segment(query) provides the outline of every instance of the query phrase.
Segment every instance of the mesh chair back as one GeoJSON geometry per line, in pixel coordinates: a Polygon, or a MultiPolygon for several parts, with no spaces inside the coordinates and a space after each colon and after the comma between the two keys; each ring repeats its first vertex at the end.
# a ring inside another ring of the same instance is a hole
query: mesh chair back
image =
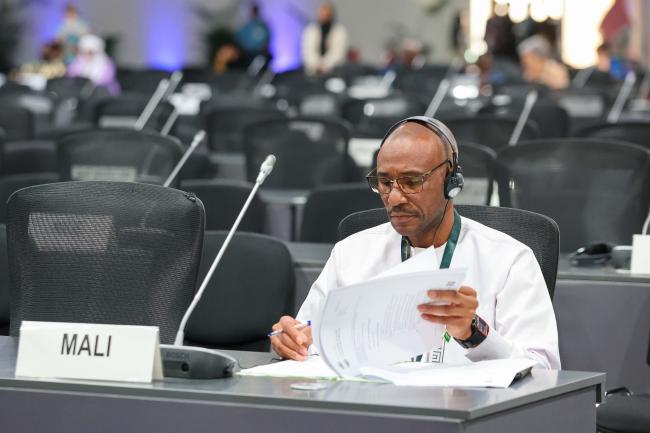
{"type": "MultiPolygon", "coordinates": [[[[544,138],[565,137],[569,135],[570,129],[570,119],[567,110],[553,101],[547,98],[540,98],[533,107],[530,113],[529,119],[535,123],[539,128],[540,138],[544,138]]],[[[525,97],[514,97],[510,96],[510,103],[497,105],[496,103],[489,104],[479,110],[479,115],[486,115],[516,119],[521,113],[524,107],[525,97]]]]}
{"type": "Polygon", "coordinates": [[[268,120],[250,124],[244,132],[244,151],[246,159],[247,179],[252,182],[256,179],[261,164],[270,153],[278,157],[273,172],[266,180],[263,186],[268,187],[295,189],[310,189],[319,185],[347,182],[356,175],[354,164],[348,155],[349,130],[345,124],[339,121],[308,118],[295,118],[283,120],[268,120]]]}
{"type": "Polygon", "coordinates": [[[9,198],[13,193],[23,188],[35,185],[59,182],[59,177],[58,173],[52,172],[46,172],[44,173],[25,173],[9,175],[0,177],[0,223],[5,223],[7,220],[7,214],[6,205],[9,198]]]}
{"type": "Polygon", "coordinates": [[[67,182],[25,188],[15,193],[8,202],[9,222],[7,232],[12,283],[11,304],[11,335],[18,335],[21,320],[30,320],[145,325],[159,326],[162,343],[172,342],[179,323],[193,296],[203,240],[204,212],[200,199],[178,190],[152,185],[115,182],[67,182]]]}
{"type": "Polygon", "coordinates": [[[10,311],[10,293],[11,289],[10,282],[10,276],[8,262],[7,247],[6,228],[4,224],[0,224],[0,335],[9,335],[10,311]]]}
{"type": "Polygon", "coordinates": [[[0,157],[0,176],[27,173],[52,172],[57,172],[57,147],[55,141],[43,140],[27,140],[7,143],[1,146],[2,150],[0,157]]]}
{"type": "Polygon", "coordinates": [[[427,65],[419,69],[403,68],[398,70],[393,87],[403,92],[416,97],[425,104],[428,104],[437,90],[440,83],[445,77],[449,70],[449,65],[427,65]]]}
{"type": "MultiPolygon", "coordinates": [[[[228,349],[269,351],[269,341],[267,335],[271,326],[283,315],[293,313],[295,284],[292,258],[286,246],[280,240],[264,235],[249,233],[236,233],[206,289],[202,298],[189,320],[185,332],[186,344],[228,349]]],[[[200,271],[197,286],[202,281],[225,239],[227,232],[206,232],[200,271]]]]}
{"type": "MultiPolygon", "coordinates": [[[[537,213],[517,209],[476,205],[454,205],[460,215],[476,221],[486,226],[502,232],[508,235],[530,247],[536,258],[543,274],[551,299],[553,298],[557,273],[559,250],[559,229],[557,224],[550,218],[537,213]]],[[[388,217],[385,209],[381,208],[352,214],[342,220],[339,226],[340,239],[374,226],[388,222],[388,217]]]]}
{"type": "Polygon", "coordinates": [[[553,140],[540,140],[524,143],[504,149],[498,155],[497,178],[501,205],[530,210],[547,215],[557,221],[562,233],[562,251],[571,251],[596,241],[603,241],[618,244],[631,244],[633,233],[639,233],[650,204],[650,151],[639,146],[620,142],[585,139],[557,139],[553,140]]]}
{"type": "Polygon", "coordinates": [[[273,79],[272,82],[276,92],[274,97],[286,100],[291,106],[296,106],[304,96],[311,94],[326,93],[325,81],[324,77],[307,75],[301,70],[296,72],[288,72],[276,75],[273,79]]]}
{"type": "Polygon", "coordinates": [[[117,77],[121,88],[123,92],[138,93],[149,96],[153,94],[162,79],[171,77],[168,71],[153,69],[129,70],[121,69],[118,72],[117,77]]]}
{"type": "Polygon", "coordinates": [[[620,140],[636,144],[644,147],[650,149],[650,122],[633,122],[606,123],[602,123],[590,126],[582,129],[575,134],[578,137],[584,137],[605,140],[620,140]]]}
{"type": "Polygon", "coordinates": [[[367,184],[363,183],[330,185],[317,188],[311,191],[304,208],[302,222],[300,240],[304,242],[312,242],[335,243],[338,237],[338,223],[346,216],[352,213],[364,210],[376,208],[383,205],[379,195],[371,191],[367,184]]]}
{"type": "MultiPolygon", "coordinates": [[[[118,96],[113,96],[105,97],[93,104],[93,121],[96,126],[103,128],[133,128],[138,118],[142,113],[151,96],[145,94],[131,93],[118,96]]],[[[157,107],[145,125],[145,129],[161,130],[172,112],[174,108],[168,102],[161,102],[157,107]]]]}
{"type": "MultiPolygon", "coordinates": [[[[206,213],[206,230],[229,230],[233,225],[240,211],[254,186],[245,182],[225,180],[189,180],[181,182],[181,189],[193,193],[203,202],[206,213]]],[[[239,226],[239,231],[263,233],[265,223],[265,205],[257,195],[253,197],[249,208],[239,226]]]]}
{"type": "Polygon", "coordinates": [[[4,132],[5,140],[9,141],[14,140],[24,140],[33,138],[35,134],[35,118],[33,113],[26,108],[21,106],[15,101],[7,97],[0,98],[0,127],[4,132]]]}
{"type": "Polygon", "coordinates": [[[205,129],[208,137],[207,142],[210,149],[221,152],[243,152],[243,148],[242,144],[244,131],[251,123],[273,119],[283,119],[286,117],[284,113],[272,107],[213,107],[207,109],[204,116],[205,122],[205,129]]]}
{"type": "Polygon", "coordinates": [[[80,77],[56,77],[48,80],[46,86],[47,91],[54,96],[55,100],[60,101],[71,99],[85,99],[91,96],[95,86],[88,78],[80,77]]]}
{"type": "Polygon", "coordinates": [[[464,141],[459,144],[459,164],[462,168],[465,183],[462,192],[453,201],[458,204],[474,204],[489,205],[493,190],[493,182],[495,178],[496,164],[496,152],[485,146],[464,141]]]}
{"type": "MultiPolygon", "coordinates": [[[[471,117],[450,119],[444,122],[453,133],[459,143],[467,141],[481,144],[489,147],[495,151],[507,145],[518,120],[514,118],[506,118],[484,115],[486,116],[471,117]]],[[[529,120],[525,125],[522,131],[519,141],[534,139],[539,137],[539,130],[536,124],[529,120]]]]}
{"type": "Polygon", "coordinates": [[[400,120],[413,115],[420,115],[425,111],[426,106],[415,98],[400,94],[396,94],[383,98],[371,98],[367,99],[351,100],[343,104],[342,109],[342,117],[353,125],[354,136],[360,137],[381,138],[391,126],[400,120]]]}
{"type": "Polygon", "coordinates": [[[183,150],[177,139],[171,137],[143,131],[127,130],[102,130],[75,134],[64,138],[59,144],[59,173],[62,180],[106,180],[140,182],[162,184],[166,179],[182,156],[183,150]]]}

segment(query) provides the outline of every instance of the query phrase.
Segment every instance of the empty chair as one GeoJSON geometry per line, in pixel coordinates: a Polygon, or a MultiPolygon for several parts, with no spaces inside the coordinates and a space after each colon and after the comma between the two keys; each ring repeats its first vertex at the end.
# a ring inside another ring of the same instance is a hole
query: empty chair
{"type": "Polygon", "coordinates": [[[292,106],[297,106],[306,95],[326,93],[325,80],[323,76],[318,76],[306,75],[302,70],[280,73],[274,77],[271,83],[275,89],[275,93],[274,97],[278,99],[284,99],[292,106]]]}
{"type": "Polygon", "coordinates": [[[71,99],[76,100],[89,98],[94,90],[94,85],[88,78],[80,77],[58,77],[56,78],[52,78],[47,81],[46,88],[47,92],[53,95],[56,101],[58,102],[71,99]]]}
{"type": "MultiPolygon", "coordinates": [[[[229,230],[233,225],[239,213],[254,186],[244,181],[216,180],[187,180],[181,182],[180,189],[193,193],[203,202],[206,214],[206,230],[229,230]]],[[[239,231],[257,232],[261,234],[264,230],[265,216],[265,207],[259,197],[255,196],[240,224],[239,231]]]]}
{"type": "Polygon", "coordinates": [[[76,134],[65,137],[60,143],[58,151],[58,163],[61,180],[112,180],[163,184],[182,155],[184,149],[176,138],[143,131],[125,130],[102,130],[76,134]]]}
{"type": "Polygon", "coordinates": [[[407,94],[412,95],[420,100],[424,104],[428,104],[436,92],[440,83],[448,73],[451,66],[442,64],[425,65],[421,68],[403,68],[398,70],[394,85],[395,88],[407,94]]]}
{"type": "Polygon", "coordinates": [[[18,335],[22,320],[143,325],[159,326],[161,342],[171,344],[181,319],[193,296],[203,240],[204,212],[200,200],[179,190],[153,185],[116,182],[66,182],[25,188],[15,193],[9,200],[7,233],[9,264],[12,281],[11,304],[11,335],[18,335]]]}
{"type": "Polygon", "coordinates": [[[358,137],[381,138],[392,125],[398,121],[410,116],[422,114],[425,110],[426,106],[415,98],[400,94],[395,94],[382,98],[372,98],[347,101],[342,108],[342,117],[352,124],[354,136],[358,137]]]}
{"type": "Polygon", "coordinates": [[[303,96],[299,103],[299,112],[301,116],[327,117],[331,117],[335,118],[340,117],[340,105],[339,98],[336,94],[330,93],[316,93],[312,94],[307,94],[303,96]]]}
{"type": "Polygon", "coordinates": [[[355,183],[353,184],[345,184],[329,185],[317,188],[311,191],[304,208],[301,228],[300,241],[307,242],[336,243],[338,236],[338,224],[345,216],[358,211],[376,208],[383,205],[379,195],[371,191],[366,183],[355,183]]]}
{"type": "Polygon", "coordinates": [[[0,224],[0,335],[9,335],[10,313],[10,299],[11,285],[8,261],[7,249],[6,228],[4,224],[0,224]]]}
{"type": "Polygon", "coordinates": [[[464,179],[464,186],[462,192],[454,199],[454,203],[461,204],[488,205],[492,196],[496,167],[496,152],[485,146],[464,141],[459,144],[459,163],[462,168],[464,179]]]}
{"type": "Polygon", "coordinates": [[[34,114],[26,108],[21,106],[14,100],[7,98],[0,98],[0,127],[4,132],[5,140],[27,140],[33,138],[35,134],[35,121],[34,114]]]}
{"type": "Polygon", "coordinates": [[[605,123],[600,123],[582,129],[575,134],[578,137],[583,137],[607,140],[611,139],[625,141],[640,145],[650,149],[650,122],[631,122],[605,123]]]}
{"type": "Polygon", "coordinates": [[[349,128],[340,121],[309,118],[295,118],[289,119],[260,121],[250,124],[244,132],[244,152],[246,159],[247,180],[254,182],[258,174],[260,165],[270,153],[278,158],[272,174],[266,180],[264,186],[268,187],[288,189],[309,189],[321,185],[361,180],[355,164],[348,155],[349,128]]]}
{"type": "MultiPolygon", "coordinates": [[[[270,346],[267,334],[279,317],[286,314],[293,314],[294,306],[295,279],[292,258],[285,244],[279,240],[265,235],[250,233],[236,233],[232,240],[194,312],[188,321],[185,333],[186,344],[225,349],[268,351],[270,346]]],[[[225,239],[227,232],[208,232],[205,235],[201,265],[197,286],[201,283],[225,239]]]]}
{"type": "Polygon", "coordinates": [[[497,179],[501,205],[529,210],[547,215],[557,221],[562,234],[561,251],[570,251],[597,241],[609,242],[615,244],[631,244],[633,234],[640,232],[650,204],[650,151],[637,145],[620,142],[591,139],[557,139],[526,142],[503,149],[498,155],[497,168],[497,179]]]}
{"type": "Polygon", "coordinates": [[[244,129],[253,122],[272,119],[282,119],[287,118],[285,114],[277,109],[272,107],[207,107],[204,118],[208,146],[211,150],[219,152],[243,152],[242,140],[244,129]]]}
{"type": "MultiPolygon", "coordinates": [[[[115,96],[108,96],[93,104],[93,122],[97,127],[106,128],[132,128],[143,111],[150,99],[150,95],[144,94],[132,93],[115,96]]],[[[144,128],[160,131],[171,114],[173,107],[168,102],[161,102],[157,107],[147,122],[144,128]]]]}
{"type": "MultiPolygon", "coordinates": [[[[529,118],[539,127],[539,138],[559,138],[568,136],[570,131],[570,120],[568,112],[564,108],[548,98],[540,97],[531,110],[529,118]]],[[[479,110],[479,115],[492,115],[514,119],[518,118],[523,110],[525,97],[506,96],[502,99],[510,98],[508,102],[498,104],[499,100],[495,97],[492,103],[487,105],[479,110]]]]}
{"type": "Polygon", "coordinates": [[[59,175],[55,172],[44,172],[42,173],[27,173],[15,174],[4,176],[0,176],[0,223],[5,223],[7,220],[6,205],[9,198],[14,192],[26,187],[42,184],[53,183],[59,181],[59,175]]]}
{"type": "Polygon", "coordinates": [[[122,69],[118,71],[117,77],[122,91],[126,93],[139,93],[147,96],[153,94],[159,83],[162,79],[169,78],[171,74],[167,71],[155,69],[138,69],[126,70],[122,69]]]}
{"type": "MultiPolygon", "coordinates": [[[[29,88],[17,87],[13,86],[6,90],[6,85],[0,88],[0,112],[11,109],[12,104],[27,109],[32,115],[33,122],[31,126],[33,129],[30,135],[16,137],[19,138],[30,138],[39,131],[50,126],[55,105],[53,98],[45,92],[36,91],[29,88]]],[[[12,125],[12,129],[16,130],[20,130],[17,125],[12,125]]],[[[6,131],[9,136],[8,139],[14,139],[11,133],[6,131]]],[[[0,127],[6,126],[0,119],[0,127]]]]}
{"type": "MultiPolygon", "coordinates": [[[[518,209],[476,205],[455,205],[454,207],[460,215],[471,219],[508,235],[530,247],[534,254],[541,268],[551,299],[553,298],[557,274],[560,234],[557,223],[545,215],[518,209]]],[[[343,239],[355,233],[380,224],[386,223],[390,220],[384,208],[353,213],[341,221],[339,227],[339,238],[343,239]]]]}
{"type": "Polygon", "coordinates": [[[32,173],[47,172],[54,173],[58,171],[57,164],[57,147],[56,142],[47,140],[26,140],[22,141],[12,141],[0,146],[2,153],[0,157],[0,176],[4,176],[25,173],[32,173]]]}
{"type": "MultiPolygon", "coordinates": [[[[453,133],[459,143],[467,141],[476,143],[480,143],[494,150],[507,146],[517,122],[516,118],[505,118],[485,115],[485,116],[458,118],[446,120],[445,123],[453,133]]],[[[522,131],[519,141],[534,139],[539,137],[539,130],[536,124],[529,120],[525,125],[522,131]]]]}
{"type": "Polygon", "coordinates": [[[571,136],[576,131],[593,124],[602,122],[607,114],[610,107],[613,102],[603,90],[592,88],[570,88],[566,89],[553,91],[553,98],[566,110],[570,117],[571,136]]]}

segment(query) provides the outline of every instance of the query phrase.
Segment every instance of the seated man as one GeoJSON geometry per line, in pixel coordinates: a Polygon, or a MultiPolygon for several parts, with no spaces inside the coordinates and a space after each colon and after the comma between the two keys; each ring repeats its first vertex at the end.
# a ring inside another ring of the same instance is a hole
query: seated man
{"type": "Polygon", "coordinates": [[[284,316],[272,329],[285,331],[270,338],[275,353],[285,358],[304,360],[312,343],[310,327],[295,328],[297,324],[307,320],[317,324],[329,290],[370,279],[422,250],[433,246],[441,263],[431,263],[432,268],[468,268],[466,279],[458,291],[429,291],[428,296],[434,301],[446,301],[447,305],[421,304],[413,314],[420,314],[423,320],[446,326],[450,338],[443,343],[442,354],[424,354],[422,360],[449,363],[463,363],[480,360],[516,357],[529,357],[545,368],[560,369],[557,328],[552,305],[541,270],[531,249],[508,235],[456,214],[452,200],[462,187],[457,144],[450,130],[439,121],[424,117],[414,117],[403,120],[391,128],[384,139],[377,160],[376,174],[367,176],[371,188],[379,193],[390,218],[390,222],[354,234],[336,244],[321,274],[312,287],[296,318],[284,316]]]}

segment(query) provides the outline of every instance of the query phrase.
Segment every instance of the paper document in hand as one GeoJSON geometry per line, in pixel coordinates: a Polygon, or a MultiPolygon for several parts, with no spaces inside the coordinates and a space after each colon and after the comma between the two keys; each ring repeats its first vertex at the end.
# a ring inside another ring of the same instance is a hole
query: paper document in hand
{"type": "Polygon", "coordinates": [[[440,345],[444,329],[441,325],[437,325],[422,319],[417,309],[417,305],[431,301],[426,294],[429,289],[457,290],[466,276],[466,269],[442,269],[393,274],[352,285],[331,290],[328,294],[321,318],[316,330],[319,352],[327,364],[339,375],[345,377],[361,375],[361,367],[372,366],[385,366],[409,359],[440,345]]]}
{"type": "Polygon", "coordinates": [[[367,378],[379,378],[401,386],[431,386],[454,387],[489,387],[508,388],[517,374],[535,365],[536,361],[526,358],[515,358],[513,359],[505,359],[489,360],[460,365],[424,363],[404,363],[386,367],[362,367],[361,372],[367,378]]]}

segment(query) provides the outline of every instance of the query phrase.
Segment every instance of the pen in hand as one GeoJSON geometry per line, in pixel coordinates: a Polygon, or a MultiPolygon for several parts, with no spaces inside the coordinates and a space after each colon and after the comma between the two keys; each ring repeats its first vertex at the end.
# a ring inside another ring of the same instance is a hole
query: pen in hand
{"type": "MultiPolygon", "coordinates": [[[[306,327],[311,326],[311,320],[309,320],[305,323],[300,323],[294,326],[295,329],[302,329],[306,327]]],[[[270,337],[276,336],[281,334],[285,332],[284,330],[279,330],[275,331],[271,331],[267,336],[270,337]]]]}

